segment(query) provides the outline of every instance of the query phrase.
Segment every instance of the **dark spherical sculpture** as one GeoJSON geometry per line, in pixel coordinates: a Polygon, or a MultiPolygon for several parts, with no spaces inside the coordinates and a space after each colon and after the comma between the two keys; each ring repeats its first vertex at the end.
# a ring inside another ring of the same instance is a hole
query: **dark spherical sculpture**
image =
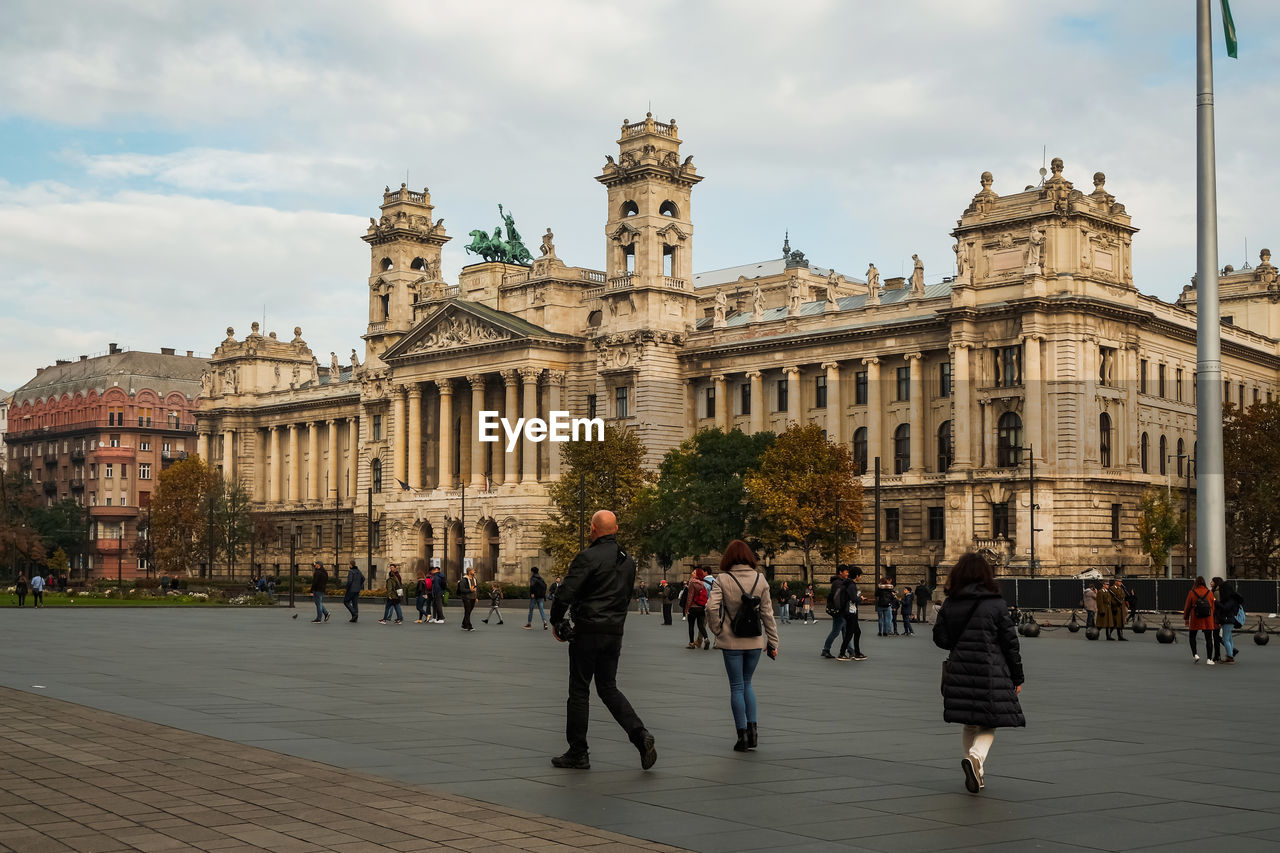
{"type": "Polygon", "coordinates": [[[1171,627],[1167,615],[1163,620],[1162,627],[1156,633],[1156,639],[1161,644],[1170,644],[1176,642],[1176,633],[1171,627]]]}
{"type": "Polygon", "coordinates": [[[1081,628],[1075,611],[1073,611],[1069,621],[1066,626],[1067,630],[1073,634],[1079,632],[1081,628]]]}
{"type": "Polygon", "coordinates": [[[1134,620],[1132,626],[1132,631],[1137,634],[1145,633],[1148,629],[1148,627],[1142,617],[1141,612],[1135,614],[1134,620]]]}
{"type": "Polygon", "coordinates": [[[1040,626],[1036,621],[1033,616],[1029,616],[1023,627],[1022,633],[1024,637],[1031,638],[1039,637],[1041,629],[1040,626]]]}
{"type": "Polygon", "coordinates": [[[1085,635],[1088,640],[1095,641],[1099,639],[1100,635],[1100,630],[1095,626],[1091,626],[1085,629],[1085,635]]]}
{"type": "Polygon", "coordinates": [[[1260,615],[1258,622],[1258,626],[1254,638],[1255,645],[1264,646],[1269,642],[1269,633],[1260,615]]]}

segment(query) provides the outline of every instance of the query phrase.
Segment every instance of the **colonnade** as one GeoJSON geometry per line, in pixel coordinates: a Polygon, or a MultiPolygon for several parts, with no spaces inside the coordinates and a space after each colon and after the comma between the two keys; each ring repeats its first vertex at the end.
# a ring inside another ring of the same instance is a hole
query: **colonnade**
{"type": "MultiPolygon", "coordinates": [[[[358,417],[350,416],[264,426],[258,430],[258,488],[254,490],[254,498],[273,503],[334,502],[348,499],[355,494],[359,439],[358,417]],[[347,437],[345,454],[339,440],[344,432],[347,437]],[[344,455],[347,461],[343,472],[344,455]]],[[[237,479],[242,472],[236,456],[236,429],[223,429],[217,434],[221,443],[222,473],[229,481],[237,479]]],[[[198,434],[197,452],[208,461],[214,433],[203,431],[198,434]]]]}

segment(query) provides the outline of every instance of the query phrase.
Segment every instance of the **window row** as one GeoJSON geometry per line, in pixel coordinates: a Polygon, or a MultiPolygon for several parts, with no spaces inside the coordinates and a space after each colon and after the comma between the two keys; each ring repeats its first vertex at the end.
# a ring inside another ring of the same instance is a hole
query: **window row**
{"type": "MultiPolygon", "coordinates": [[[[790,408],[790,380],[783,378],[774,381],[771,411],[775,413],[786,413],[790,408]]],[[[909,367],[898,367],[895,373],[895,402],[910,402],[912,392],[909,367]]],[[[828,407],[828,385],[826,375],[812,376],[813,408],[824,409],[828,407]]],[[[866,370],[854,372],[854,405],[868,405],[868,375],[866,370]]],[[[738,384],[738,403],[736,415],[750,415],[752,411],[752,386],[749,381],[738,384]]],[[[952,392],[951,364],[947,362],[938,365],[938,396],[942,398],[950,397],[952,392]]],[[[717,410],[716,389],[714,385],[705,389],[703,410],[705,418],[715,418],[717,410]]]]}

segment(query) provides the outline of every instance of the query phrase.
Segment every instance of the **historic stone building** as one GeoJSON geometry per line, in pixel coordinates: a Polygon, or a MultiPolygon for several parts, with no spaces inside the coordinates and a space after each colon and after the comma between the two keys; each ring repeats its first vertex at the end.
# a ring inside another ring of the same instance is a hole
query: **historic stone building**
{"type": "Polygon", "coordinates": [[[68,498],[88,508],[89,541],[84,565],[72,565],[73,576],[122,577],[128,579],[144,575],[149,568],[133,547],[160,471],[196,450],[195,419],[201,376],[209,363],[188,350],[184,356],[167,347],[157,353],[123,350],[113,343],[105,355],[56,361],[11,394],[6,449],[11,469],[18,470],[39,488],[49,504],[68,498]]]}
{"type": "MultiPolygon", "coordinates": [[[[1138,496],[1146,487],[1194,488],[1190,465],[1195,439],[1195,325],[1193,289],[1174,306],[1138,292],[1133,283],[1130,249],[1137,230],[1098,172],[1088,193],[1065,178],[1060,160],[1043,184],[1001,197],[987,172],[954,228],[956,273],[927,283],[919,260],[911,277],[881,279],[873,264],[860,278],[817,267],[785,244],[783,257],[694,275],[692,191],[703,178],[681,151],[676,124],[623,122],[618,151],[595,178],[605,187],[605,270],[570,266],[557,257],[549,228],[531,266],[486,262],[464,267],[455,285],[440,279],[440,256],[447,237],[427,191],[389,190],[363,238],[370,247],[369,312],[362,355],[320,366],[297,331],[289,344],[254,332],[239,342],[232,331],[211,358],[212,375],[199,419],[201,452],[251,487],[257,506],[279,518],[279,538],[259,561],[269,569],[287,563],[288,534],[298,535],[299,559],[363,559],[372,533],[375,564],[443,559],[452,581],[464,552],[484,576],[521,579],[539,555],[539,525],[547,516],[546,484],[560,475],[556,445],[525,440],[513,451],[479,440],[477,412],[492,409],[513,420],[563,409],[637,431],[652,462],[700,427],[783,430],[789,422],[818,422],[832,441],[849,442],[865,476],[868,497],[860,561],[870,561],[874,460],[881,460],[883,562],[909,581],[974,547],[991,550],[1009,572],[1074,573],[1090,567],[1144,571],[1136,533],[1138,496]]],[[[1280,379],[1274,268],[1264,251],[1262,266],[1224,278],[1223,370],[1242,400],[1271,397],[1280,379]]]]}

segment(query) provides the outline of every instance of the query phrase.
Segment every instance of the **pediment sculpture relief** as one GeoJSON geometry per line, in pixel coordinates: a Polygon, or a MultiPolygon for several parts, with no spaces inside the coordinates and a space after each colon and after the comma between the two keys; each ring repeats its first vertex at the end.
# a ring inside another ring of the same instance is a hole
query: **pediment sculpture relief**
{"type": "Polygon", "coordinates": [[[512,333],[484,323],[472,317],[455,315],[442,320],[426,331],[422,338],[412,345],[407,352],[414,353],[449,349],[466,346],[489,343],[512,339],[512,333]]]}

